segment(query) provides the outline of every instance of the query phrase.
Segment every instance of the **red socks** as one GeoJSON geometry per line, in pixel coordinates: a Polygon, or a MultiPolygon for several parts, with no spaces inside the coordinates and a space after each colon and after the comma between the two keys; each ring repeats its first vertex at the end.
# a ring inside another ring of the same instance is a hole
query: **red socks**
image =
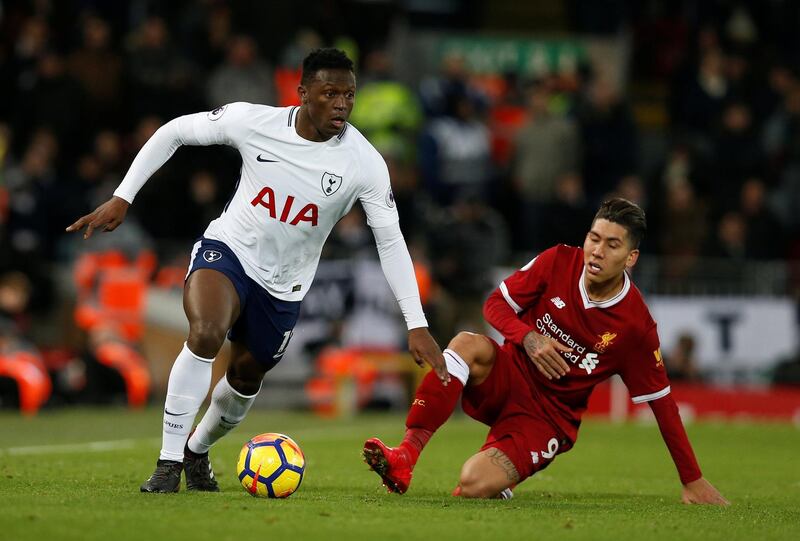
{"type": "Polygon", "coordinates": [[[433,434],[450,416],[454,410],[464,385],[457,378],[453,377],[447,386],[442,385],[434,371],[430,371],[424,378],[417,390],[406,421],[407,430],[401,446],[407,450],[413,463],[417,462],[418,456],[433,434]]]}

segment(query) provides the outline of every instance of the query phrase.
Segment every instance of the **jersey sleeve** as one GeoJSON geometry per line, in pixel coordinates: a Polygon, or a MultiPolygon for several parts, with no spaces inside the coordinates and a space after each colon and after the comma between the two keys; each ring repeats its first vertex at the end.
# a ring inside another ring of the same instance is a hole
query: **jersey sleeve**
{"type": "Polygon", "coordinates": [[[656,324],[652,323],[642,338],[627,355],[620,374],[629,391],[633,403],[638,404],[653,401],[668,395],[671,391],[661,353],[656,324]]]}
{"type": "Polygon", "coordinates": [[[552,248],[543,252],[509,277],[502,281],[484,304],[483,314],[488,323],[500,332],[506,340],[521,345],[524,337],[533,329],[519,318],[520,313],[535,302],[545,289],[550,278],[556,253],[556,248],[552,248]]]}
{"type": "Polygon", "coordinates": [[[211,111],[187,115],[178,118],[179,128],[182,144],[203,146],[214,145],[226,145],[238,148],[255,131],[250,120],[253,116],[257,107],[263,107],[244,102],[236,102],[221,106],[211,111]]]}
{"type": "Polygon", "coordinates": [[[518,314],[536,302],[547,287],[552,273],[558,247],[553,247],[541,253],[527,264],[502,281],[498,288],[508,304],[518,314]]]}
{"type": "Polygon", "coordinates": [[[392,189],[387,165],[376,151],[373,155],[367,156],[361,163],[364,187],[359,195],[359,199],[365,212],[368,225],[373,229],[389,226],[399,222],[399,218],[392,189]]]}
{"type": "Polygon", "coordinates": [[[175,118],[158,129],[139,151],[122,181],[115,191],[114,195],[132,203],[136,195],[146,182],[174,153],[182,145],[204,146],[222,144],[239,147],[253,130],[247,121],[254,106],[247,103],[232,103],[207,112],[191,114],[175,118]]]}

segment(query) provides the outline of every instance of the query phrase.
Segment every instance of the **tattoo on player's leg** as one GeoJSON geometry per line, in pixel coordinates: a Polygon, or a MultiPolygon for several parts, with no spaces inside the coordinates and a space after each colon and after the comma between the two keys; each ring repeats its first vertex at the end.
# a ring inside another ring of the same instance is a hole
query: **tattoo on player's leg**
{"type": "Polygon", "coordinates": [[[492,463],[504,470],[509,481],[513,482],[517,482],[520,478],[515,466],[505,453],[495,448],[489,448],[487,455],[492,463]]]}

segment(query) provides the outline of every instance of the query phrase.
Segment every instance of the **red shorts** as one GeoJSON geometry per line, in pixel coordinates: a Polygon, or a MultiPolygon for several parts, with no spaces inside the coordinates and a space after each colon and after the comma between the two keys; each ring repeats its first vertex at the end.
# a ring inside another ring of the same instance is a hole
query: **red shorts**
{"type": "MultiPolygon", "coordinates": [[[[496,359],[488,378],[478,386],[467,385],[462,396],[462,404],[465,414],[491,427],[486,441],[480,449],[496,448],[505,453],[515,466],[521,481],[548,466],[557,455],[570,449],[573,443],[550,419],[541,404],[538,392],[513,356],[525,356],[524,351],[510,343],[500,346],[490,339],[495,348],[496,359]]],[[[531,362],[525,357],[524,362],[531,362]]]]}

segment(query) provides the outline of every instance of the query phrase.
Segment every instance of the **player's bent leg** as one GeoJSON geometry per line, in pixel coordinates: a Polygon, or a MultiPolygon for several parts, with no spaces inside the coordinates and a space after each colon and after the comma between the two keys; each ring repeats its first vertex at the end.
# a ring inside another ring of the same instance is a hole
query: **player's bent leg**
{"type": "Polygon", "coordinates": [[[187,343],[190,350],[200,357],[212,358],[217,355],[223,344],[228,331],[238,317],[240,310],[240,301],[236,288],[228,277],[222,273],[211,269],[198,269],[191,274],[187,280],[184,291],[183,304],[190,328],[187,343]]]}
{"type": "Polygon", "coordinates": [[[496,498],[517,484],[520,480],[520,476],[514,464],[502,450],[495,448],[488,448],[470,457],[462,467],[458,488],[456,490],[458,496],[470,498],[496,498]]]}
{"type": "Polygon", "coordinates": [[[467,365],[469,369],[468,383],[474,386],[482,384],[489,375],[496,359],[496,352],[494,347],[488,338],[482,335],[464,331],[462,331],[451,340],[447,348],[457,353],[467,365]]]}
{"type": "Polygon", "coordinates": [[[229,364],[226,375],[228,381],[233,389],[237,392],[244,395],[255,395],[259,392],[264,377],[267,371],[264,365],[256,359],[243,343],[234,340],[231,344],[231,361],[229,364]]]}
{"type": "Polygon", "coordinates": [[[432,371],[427,374],[416,391],[406,422],[407,429],[403,440],[398,447],[389,447],[377,438],[370,438],[364,443],[363,454],[364,460],[381,478],[383,484],[389,492],[404,494],[408,489],[411,481],[413,469],[421,452],[437,429],[446,422],[454,410],[464,387],[472,377],[473,365],[482,382],[489,373],[495,355],[493,346],[486,338],[475,334],[463,332],[455,337],[443,352],[448,372],[453,376],[449,385],[444,387],[432,371]]]}
{"type": "Polygon", "coordinates": [[[190,326],[190,332],[186,344],[175,360],[169,377],[162,429],[162,447],[155,471],[139,489],[143,492],[178,492],[180,481],[180,472],[184,469],[185,447],[196,415],[207,393],[211,382],[212,364],[224,340],[227,330],[239,315],[239,296],[229,278],[217,271],[206,269],[198,269],[189,276],[184,291],[184,307],[190,326]]]}
{"type": "Polygon", "coordinates": [[[211,404],[186,445],[183,462],[188,490],[219,491],[208,454],[211,446],[240,424],[245,417],[260,390],[265,370],[241,342],[231,342],[231,359],[226,375],[219,380],[212,393],[211,404]]]}

